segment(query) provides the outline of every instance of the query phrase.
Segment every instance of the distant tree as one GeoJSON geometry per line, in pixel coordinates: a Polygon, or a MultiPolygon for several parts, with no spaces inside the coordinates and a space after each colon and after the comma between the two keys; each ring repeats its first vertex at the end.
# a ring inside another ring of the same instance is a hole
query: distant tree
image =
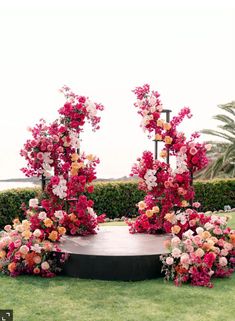
{"type": "Polygon", "coordinates": [[[215,136],[224,139],[221,141],[214,141],[207,142],[212,144],[212,148],[208,155],[211,161],[204,171],[200,172],[200,177],[206,178],[223,177],[235,177],[235,101],[225,104],[217,105],[223,113],[215,115],[213,118],[221,122],[221,124],[217,126],[218,130],[214,130],[206,129],[202,130],[202,133],[215,136]]]}

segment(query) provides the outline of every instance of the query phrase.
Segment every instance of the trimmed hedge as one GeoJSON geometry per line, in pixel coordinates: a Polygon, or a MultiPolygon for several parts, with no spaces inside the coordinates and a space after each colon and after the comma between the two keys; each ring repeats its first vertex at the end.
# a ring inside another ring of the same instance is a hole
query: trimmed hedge
{"type": "MultiPolygon", "coordinates": [[[[106,182],[102,183],[98,182],[94,184],[95,186],[94,193],[88,196],[95,202],[94,209],[99,214],[106,213],[107,217],[112,218],[120,218],[123,216],[129,217],[137,215],[137,209],[136,204],[144,198],[145,193],[138,190],[138,186],[137,182],[130,182],[106,182]]],[[[195,191],[196,193],[195,200],[200,202],[202,206],[201,210],[205,211],[212,210],[210,211],[223,209],[225,205],[229,205],[233,208],[235,208],[235,179],[228,180],[200,181],[194,182],[195,191]]],[[[17,189],[0,192],[0,227],[10,223],[16,217],[23,218],[23,213],[20,208],[22,202],[28,203],[29,199],[35,197],[40,194],[40,188],[29,188],[27,189],[17,189]]]]}
{"type": "Polygon", "coordinates": [[[24,203],[28,204],[29,200],[32,198],[34,198],[39,194],[40,190],[39,188],[21,188],[17,189],[12,189],[0,192],[0,229],[7,224],[11,224],[12,220],[17,217],[21,219],[25,218],[24,217],[23,212],[21,209],[21,204],[24,203]]]}

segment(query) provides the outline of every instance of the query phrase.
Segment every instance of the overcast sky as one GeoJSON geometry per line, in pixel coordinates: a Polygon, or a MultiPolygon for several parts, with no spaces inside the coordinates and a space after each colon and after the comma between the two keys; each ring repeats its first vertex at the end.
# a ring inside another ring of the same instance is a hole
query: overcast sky
{"type": "Polygon", "coordinates": [[[89,153],[95,153],[101,160],[98,170],[98,177],[121,177],[130,173],[131,166],[144,150],[153,148],[153,143],[149,141],[139,126],[140,120],[133,105],[135,97],[131,90],[136,87],[148,82],[153,89],[160,92],[164,107],[172,109],[174,113],[184,106],[190,106],[195,117],[184,122],[182,129],[188,133],[205,128],[213,128],[217,123],[211,119],[217,112],[216,105],[235,100],[235,61],[235,7],[228,1],[76,1],[0,1],[0,104],[1,108],[0,129],[0,147],[1,151],[0,178],[23,177],[19,169],[24,166],[24,162],[18,154],[26,139],[30,137],[27,127],[33,125],[41,118],[51,121],[57,117],[57,110],[63,103],[63,98],[57,89],[66,84],[79,94],[85,95],[105,106],[102,116],[100,131],[93,133],[89,127],[83,135],[82,149],[89,153]]]}

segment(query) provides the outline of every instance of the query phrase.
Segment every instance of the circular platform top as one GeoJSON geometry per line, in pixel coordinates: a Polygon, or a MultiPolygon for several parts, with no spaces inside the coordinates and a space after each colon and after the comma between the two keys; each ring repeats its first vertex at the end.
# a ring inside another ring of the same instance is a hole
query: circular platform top
{"type": "Polygon", "coordinates": [[[86,236],[63,236],[59,245],[61,252],[85,255],[108,256],[133,256],[156,255],[162,254],[168,252],[165,246],[165,241],[171,238],[171,235],[167,234],[160,235],[140,234],[130,234],[129,231],[128,226],[104,226],[99,229],[98,234],[86,236]]]}

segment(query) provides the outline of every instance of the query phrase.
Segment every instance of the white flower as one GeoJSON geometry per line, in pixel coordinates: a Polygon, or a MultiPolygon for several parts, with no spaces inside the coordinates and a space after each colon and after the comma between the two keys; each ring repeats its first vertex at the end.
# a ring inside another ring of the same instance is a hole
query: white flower
{"type": "Polygon", "coordinates": [[[166,264],[171,265],[174,263],[174,259],[171,257],[167,257],[166,260],[166,264]]]}
{"type": "Polygon", "coordinates": [[[41,232],[40,229],[36,229],[33,233],[34,236],[36,237],[40,237],[41,236],[41,232]]]}
{"type": "Polygon", "coordinates": [[[59,211],[55,211],[54,216],[60,220],[61,219],[64,217],[63,211],[61,210],[57,210],[59,211]]]}
{"type": "Polygon", "coordinates": [[[97,112],[96,106],[94,102],[93,102],[88,99],[86,101],[86,108],[89,114],[89,117],[92,118],[95,116],[96,116],[97,112]]]}
{"type": "Polygon", "coordinates": [[[181,250],[178,248],[174,248],[172,251],[172,256],[175,258],[179,258],[181,254],[181,250]]]}
{"type": "MultiPolygon", "coordinates": [[[[204,226],[204,227],[206,230],[210,230],[210,229],[214,228],[214,225],[209,222],[207,222],[204,226]]],[[[198,232],[198,234],[199,234],[199,233],[198,232]]]]}
{"type": "Polygon", "coordinates": [[[33,246],[31,246],[31,250],[37,253],[41,253],[42,247],[38,244],[37,243],[33,246]]]}
{"type": "Polygon", "coordinates": [[[47,213],[43,211],[39,213],[38,217],[40,220],[44,220],[47,216],[47,213]]]}
{"type": "Polygon", "coordinates": [[[74,132],[76,131],[70,130],[69,131],[69,136],[71,140],[71,143],[72,147],[76,148],[74,149],[79,149],[80,147],[80,142],[78,133],[74,132]]]}
{"type": "Polygon", "coordinates": [[[196,227],[196,231],[198,235],[202,234],[204,231],[205,230],[201,227],[198,227],[197,229],[196,227]]]}
{"type": "Polygon", "coordinates": [[[183,233],[183,234],[185,237],[190,238],[193,236],[194,232],[190,229],[183,233]]]}
{"type": "Polygon", "coordinates": [[[180,151],[176,156],[176,168],[174,172],[176,174],[181,174],[185,172],[188,172],[187,161],[186,163],[187,158],[186,153],[182,153],[180,151]]]}
{"type": "Polygon", "coordinates": [[[54,194],[58,196],[59,198],[64,199],[67,195],[66,190],[67,192],[67,185],[66,185],[67,183],[65,179],[64,180],[63,176],[59,176],[60,180],[58,185],[53,185],[53,186],[52,190],[54,194]]]}
{"type": "Polygon", "coordinates": [[[41,268],[44,270],[48,270],[50,267],[49,263],[46,261],[41,264],[41,268]]]}
{"type": "Polygon", "coordinates": [[[157,186],[156,179],[157,181],[156,175],[155,177],[156,171],[157,170],[154,170],[148,169],[144,177],[145,181],[146,184],[148,189],[151,190],[152,190],[153,187],[157,186]]]}
{"type": "Polygon", "coordinates": [[[97,218],[97,216],[93,209],[94,208],[88,207],[87,206],[87,210],[90,215],[95,218],[97,218]]]}
{"type": "Polygon", "coordinates": [[[30,199],[29,202],[29,206],[34,208],[37,207],[39,202],[38,203],[38,199],[34,198],[35,199],[30,199]]]}

